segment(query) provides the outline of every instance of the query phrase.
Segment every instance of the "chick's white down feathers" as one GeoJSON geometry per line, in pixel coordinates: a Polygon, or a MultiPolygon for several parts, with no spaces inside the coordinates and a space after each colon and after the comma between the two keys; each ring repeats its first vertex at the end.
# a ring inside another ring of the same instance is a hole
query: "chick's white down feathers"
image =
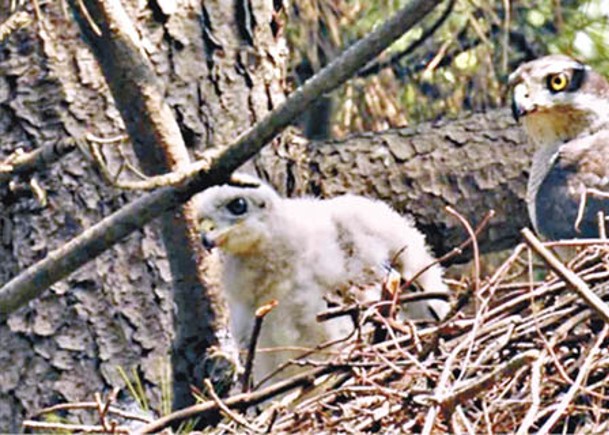
{"type": "MultiPolygon", "coordinates": [[[[415,228],[411,219],[401,216],[384,203],[358,196],[347,195],[327,200],[309,198],[283,199],[270,187],[258,181],[254,187],[218,186],[208,189],[196,198],[198,216],[212,227],[203,235],[206,243],[219,247],[223,254],[223,286],[229,304],[232,332],[242,349],[246,348],[250,338],[256,309],[274,298],[280,303],[265,319],[258,344],[258,348],[312,347],[327,340],[345,337],[353,328],[351,318],[343,317],[320,323],[316,322],[315,315],[328,307],[323,296],[355,286],[375,285],[378,289],[392,259],[393,266],[406,280],[434,261],[428,250],[423,235],[415,228]]],[[[406,316],[415,319],[444,318],[450,305],[444,300],[433,299],[409,304],[405,308],[406,316]]],[[[262,351],[256,357],[255,378],[266,373],[295,354],[262,351]]],[[[423,291],[449,291],[442,280],[442,269],[435,264],[415,281],[423,291]]],[[[378,293],[369,295],[368,299],[378,297],[378,293]]]]}

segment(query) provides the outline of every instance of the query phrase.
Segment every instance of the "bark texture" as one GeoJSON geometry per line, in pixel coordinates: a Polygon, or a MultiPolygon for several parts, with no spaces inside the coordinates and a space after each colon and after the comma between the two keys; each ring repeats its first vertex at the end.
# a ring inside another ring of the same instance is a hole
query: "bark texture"
{"type": "MultiPolygon", "coordinates": [[[[506,109],[481,114],[469,115],[459,119],[425,123],[415,127],[361,135],[338,141],[308,143],[293,136],[286,136],[274,146],[264,149],[260,161],[260,168],[273,185],[278,186],[284,195],[295,196],[306,194],[329,197],[349,192],[380,199],[392,204],[399,212],[412,214],[437,254],[443,254],[468,237],[461,225],[445,211],[445,206],[450,205],[461,213],[473,224],[480,221],[488,210],[493,209],[497,213],[479,240],[482,252],[497,251],[511,247],[520,240],[519,229],[530,224],[524,201],[529,168],[534,150],[506,109]]],[[[459,259],[464,262],[472,256],[466,252],[459,259]]]]}

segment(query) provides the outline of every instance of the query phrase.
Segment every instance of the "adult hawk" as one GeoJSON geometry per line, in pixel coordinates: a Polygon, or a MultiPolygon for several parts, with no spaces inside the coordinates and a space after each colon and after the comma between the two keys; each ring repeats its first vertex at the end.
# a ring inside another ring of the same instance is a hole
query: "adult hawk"
{"type": "Polygon", "coordinates": [[[520,65],[510,76],[509,83],[513,91],[513,113],[516,119],[521,119],[528,138],[538,147],[533,160],[527,191],[527,201],[530,218],[537,232],[550,239],[559,239],[583,237],[597,237],[599,233],[598,213],[609,214],[609,83],[599,74],[586,65],[564,55],[551,55],[520,65]]]}

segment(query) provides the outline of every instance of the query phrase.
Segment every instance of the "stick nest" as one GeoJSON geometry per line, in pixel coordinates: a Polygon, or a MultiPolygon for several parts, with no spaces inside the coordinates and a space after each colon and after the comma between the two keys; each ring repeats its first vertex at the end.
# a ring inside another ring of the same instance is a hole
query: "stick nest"
{"type": "MultiPolygon", "coordinates": [[[[449,318],[438,324],[414,323],[400,319],[391,308],[396,293],[386,292],[385,300],[373,305],[342,310],[358,316],[360,326],[349,338],[324,349],[320,346],[290,364],[301,367],[302,373],[268,386],[225,398],[212,393],[202,403],[157,420],[138,425],[112,426],[110,432],[155,432],[179,421],[199,417],[198,421],[216,425],[206,430],[216,433],[307,433],[353,432],[480,433],[609,433],[609,367],[607,306],[603,300],[609,299],[609,240],[542,243],[525,233],[526,244],[519,245],[491,276],[464,278],[454,286],[461,289],[449,318]],[[551,248],[563,250],[561,263],[552,258],[551,248]]],[[[109,431],[105,415],[113,410],[97,399],[101,423],[94,431],[109,431]]],[[[25,422],[32,429],[50,429],[34,422],[25,422]]],[[[473,270],[481,270],[478,259],[473,270]]]]}
{"type": "MultiPolygon", "coordinates": [[[[416,325],[380,316],[381,309],[368,308],[366,315],[386,334],[384,341],[373,343],[356,336],[346,342],[333,358],[323,362],[313,361],[311,355],[298,361],[299,365],[325,366],[337,369],[332,376],[291,403],[273,405],[251,421],[248,430],[274,431],[294,433],[383,431],[429,433],[508,433],[519,432],[606,433],[609,429],[608,407],[609,397],[609,356],[607,350],[607,325],[597,313],[598,307],[592,306],[571,289],[571,284],[550,270],[534,250],[523,244],[490,276],[482,280],[474,278],[461,298],[461,304],[451,318],[438,325],[416,325]]],[[[571,245],[571,258],[566,264],[596,295],[604,299],[609,298],[609,243],[583,241],[571,245]]],[[[559,241],[545,246],[565,245],[559,241]]]]}

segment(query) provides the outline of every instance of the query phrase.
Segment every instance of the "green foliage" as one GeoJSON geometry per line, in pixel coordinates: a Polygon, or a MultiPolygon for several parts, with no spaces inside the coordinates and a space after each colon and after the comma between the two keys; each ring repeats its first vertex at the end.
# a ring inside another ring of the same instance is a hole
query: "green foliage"
{"type": "MultiPolygon", "coordinates": [[[[422,36],[435,22],[439,22],[450,1],[443,2],[427,20],[405,35],[383,54],[379,62],[388,61],[415,43],[421,43],[415,50],[375,72],[355,78],[336,93],[333,126],[334,134],[339,136],[357,131],[378,130],[445,116],[453,116],[464,110],[478,111],[506,105],[505,83],[510,72],[521,62],[550,53],[564,53],[585,61],[602,73],[609,75],[609,0],[523,0],[519,1],[497,0],[456,0],[448,17],[433,34],[421,42],[422,36]]],[[[292,68],[299,81],[318,70],[343,49],[378,25],[407,2],[394,0],[295,0],[288,11],[287,37],[292,49],[292,68]]]]}
{"type": "Polygon", "coordinates": [[[128,390],[133,398],[138,404],[139,408],[147,412],[150,410],[148,399],[140,377],[137,372],[136,368],[132,368],[131,374],[132,376],[130,377],[123,368],[119,366],[117,370],[120,376],[125,383],[128,390]]]}

